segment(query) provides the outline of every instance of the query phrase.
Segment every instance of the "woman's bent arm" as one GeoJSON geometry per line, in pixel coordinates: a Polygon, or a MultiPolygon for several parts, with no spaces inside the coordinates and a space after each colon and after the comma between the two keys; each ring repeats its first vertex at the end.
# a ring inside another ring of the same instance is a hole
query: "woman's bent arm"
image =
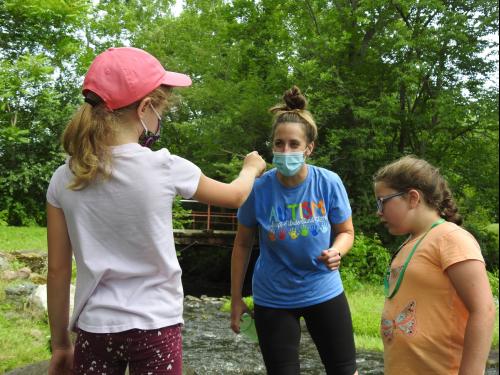
{"type": "Polygon", "coordinates": [[[495,309],[492,295],[484,264],[476,260],[467,260],[450,266],[446,271],[459,296],[469,312],[469,316],[466,328],[462,358],[460,368],[459,375],[474,374],[483,374],[490,350],[495,313],[495,309]]]}
{"type": "Polygon", "coordinates": [[[332,225],[332,229],[335,234],[335,240],[331,247],[322,251],[318,258],[321,261],[332,271],[338,269],[341,261],[341,257],[345,256],[351,250],[354,240],[354,229],[351,216],[347,220],[342,223],[332,225]]]}
{"type": "Polygon", "coordinates": [[[246,306],[242,299],[242,293],[243,285],[249,262],[256,230],[256,227],[247,227],[239,223],[238,229],[234,243],[231,260],[231,327],[235,333],[239,333],[241,315],[247,310],[246,306]]]}

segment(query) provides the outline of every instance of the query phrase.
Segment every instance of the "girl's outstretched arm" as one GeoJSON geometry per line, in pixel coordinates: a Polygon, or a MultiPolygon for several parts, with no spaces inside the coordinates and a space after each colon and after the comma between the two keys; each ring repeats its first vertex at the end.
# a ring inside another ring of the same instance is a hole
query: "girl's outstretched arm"
{"type": "Polygon", "coordinates": [[[73,359],[73,348],[70,338],[68,329],[69,319],[69,307],[70,289],[72,266],[72,251],[64,214],[62,210],[47,203],[47,224],[48,258],[47,293],[48,313],[51,335],[51,340],[52,356],[49,369],[49,375],[60,375],[71,374],[73,359]]]}
{"type": "Polygon", "coordinates": [[[212,179],[202,174],[198,186],[197,190],[193,198],[201,202],[218,206],[233,208],[238,208],[244,203],[251,191],[256,177],[260,176],[264,171],[266,167],[266,163],[255,150],[246,156],[239,177],[234,180],[229,184],[220,182],[212,179]]]}
{"type": "Polygon", "coordinates": [[[495,313],[495,308],[493,298],[484,264],[480,261],[476,260],[468,260],[454,264],[449,267],[446,271],[459,296],[469,312],[469,316],[465,334],[464,345],[459,375],[474,374],[483,374],[490,350],[495,313]]]}

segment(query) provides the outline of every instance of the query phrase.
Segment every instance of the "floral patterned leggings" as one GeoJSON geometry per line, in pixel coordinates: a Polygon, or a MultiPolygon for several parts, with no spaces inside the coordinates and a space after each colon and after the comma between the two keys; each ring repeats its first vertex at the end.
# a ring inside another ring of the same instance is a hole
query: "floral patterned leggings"
{"type": "Polygon", "coordinates": [[[182,375],[182,345],[181,324],[177,325],[151,330],[141,330],[137,329],[116,333],[92,333],[81,330],[78,331],[75,347],[74,360],[74,373],[80,375],[124,375],[128,364],[130,375],[182,375]]]}

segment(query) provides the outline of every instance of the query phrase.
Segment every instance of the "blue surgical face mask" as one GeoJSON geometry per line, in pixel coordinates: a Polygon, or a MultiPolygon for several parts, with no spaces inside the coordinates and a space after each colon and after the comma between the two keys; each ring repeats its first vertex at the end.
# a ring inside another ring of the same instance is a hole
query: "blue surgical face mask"
{"type": "Polygon", "coordinates": [[[273,152],[273,164],[282,175],[287,176],[293,176],[298,173],[298,172],[305,163],[304,152],[302,151],[300,152],[290,152],[286,153],[278,152],[273,152]]]}

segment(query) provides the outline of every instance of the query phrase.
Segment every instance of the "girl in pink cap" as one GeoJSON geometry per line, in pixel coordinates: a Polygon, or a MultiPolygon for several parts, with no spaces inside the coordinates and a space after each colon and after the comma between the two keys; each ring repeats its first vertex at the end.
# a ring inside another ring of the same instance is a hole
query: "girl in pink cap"
{"type": "Polygon", "coordinates": [[[174,246],[172,220],[172,202],[177,194],[203,202],[226,207],[240,207],[246,199],[256,179],[265,169],[265,162],[255,151],[247,155],[238,178],[228,185],[206,177],[196,165],[163,149],[154,152],[147,147],[160,137],[161,113],[168,108],[172,87],[190,86],[191,80],[187,75],[166,71],[155,57],[142,50],[133,48],[110,48],[95,58],[85,78],[82,91],[86,102],[74,114],[63,135],[63,146],[69,156],[66,163],[58,168],[52,177],[47,194],[48,266],[48,310],[51,333],[52,356],[49,371],[49,375],[80,374],[124,374],[127,364],[131,374],[182,374],[182,343],[181,332],[183,304],[181,273],[174,246]],[[69,320],[69,292],[73,254],[77,265],[76,293],[73,314],[69,320]],[[70,329],[78,333],[74,348],[69,335],[70,329]]]}

